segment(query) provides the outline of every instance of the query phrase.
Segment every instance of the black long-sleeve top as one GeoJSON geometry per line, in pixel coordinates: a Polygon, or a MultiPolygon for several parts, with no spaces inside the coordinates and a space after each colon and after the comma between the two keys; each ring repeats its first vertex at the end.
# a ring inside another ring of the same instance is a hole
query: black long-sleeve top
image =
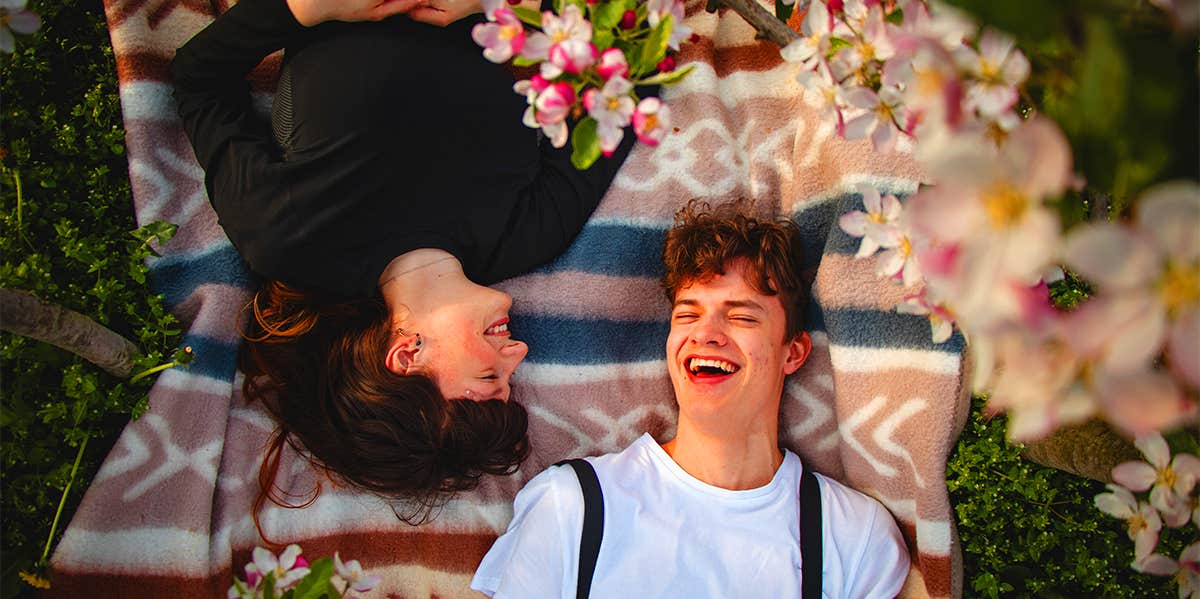
{"type": "Polygon", "coordinates": [[[603,195],[632,144],[632,133],[613,156],[580,173],[569,162],[570,145],[556,150],[520,122],[526,100],[512,91],[513,78],[506,70],[485,60],[469,35],[471,18],[442,29],[397,16],[378,23],[328,23],[310,29],[298,24],[283,0],[242,0],[179,49],[171,67],[179,113],[205,175],[209,197],[225,232],[252,270],[265,277],[343,297],[376,295],[379,276],[394,257],[418,248],[441,248],[458,257],[470,279],[486,284],[525,272],[559,255],[574,238],[603,195]],[[286,46],[280,95],[276,102],[276,129],[254,112],[245,75],[271,52],[286,46]]]}

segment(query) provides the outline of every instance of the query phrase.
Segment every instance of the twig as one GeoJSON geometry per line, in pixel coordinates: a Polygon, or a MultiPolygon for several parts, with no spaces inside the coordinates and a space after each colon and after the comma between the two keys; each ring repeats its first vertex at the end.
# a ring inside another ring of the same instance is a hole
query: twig
{"type": "Polygon", "coordinates": [[[765,9],[755,0],[709,0],[709,7],[710,11],[716,5],[724,5],[730,8],[758,31],[759,36],[772,42],[781,47],[785,47],[791,42],[800,38],[799,34],[789,27],[770,12],[765,9]]]}
{"type": "Polygon", "coordinates": [[[133,368],[133,357],[139,353],[137,346],[125,338],[84,315],[44,300],[26,291],[0,288],[0,329],[48,343],[74,353],[114,375],[123,378],[129,376],[133,368]]]}

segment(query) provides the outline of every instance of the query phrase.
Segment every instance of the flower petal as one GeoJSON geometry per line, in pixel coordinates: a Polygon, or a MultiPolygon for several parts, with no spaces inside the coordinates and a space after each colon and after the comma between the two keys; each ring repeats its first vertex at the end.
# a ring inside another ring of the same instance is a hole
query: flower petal
{"type": "Polygon", "coordinates": [[[1112,475],[1116,483],[1132,491],[1141,492],[1151,488],[1155,481],[1157,476],[1154,468],[1144,462],[1132,461],[1120,464],[1113,468],[1112,475]]]}
{"type": "Polygon", "coordinates": [[[1089,224],[1076,229],[1067,236],[1064,247],[1064,257],[1071,269],[1102,287],[1118,290],[1140,288],[1155,278],[1161,270],[1160,260],[1155,250],[1146,240],[1135,235],[1127,229],[1108,222],[1089,224]]]}
{"type": "Polygon", "coordinates": [[[1167,356],[1172,371],[1194,388],[1200,388],[1200,309],[1193,309],[1178,317],[1172,326],[1169,335],[1167,356]]]}
{"type": "Polygon", "coordinates": [[[1136,209],[1136,222],[1141,230],[1155,237],[1163,249],[1186,261],[1200,260],[1200,186],[1192,181],[1176,181],[1156,186],[1142,195],[1136,209]]]}

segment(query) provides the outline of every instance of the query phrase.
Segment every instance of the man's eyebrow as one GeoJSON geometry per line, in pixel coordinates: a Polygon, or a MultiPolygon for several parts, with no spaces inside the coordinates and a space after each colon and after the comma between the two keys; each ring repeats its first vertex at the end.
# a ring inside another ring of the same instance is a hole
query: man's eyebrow
{"type": "MultiPolygon", "coordinates": [[[[725,308],[746,308],[762,312],[766,312],[766,308],[754,300],[728,300],[722,303],[725,308]]],[[[677,300],[674,304],[673,308],[681,306],[695,307],[699,307],[699,301],[692,299],[685,298],[677,300]]]]}

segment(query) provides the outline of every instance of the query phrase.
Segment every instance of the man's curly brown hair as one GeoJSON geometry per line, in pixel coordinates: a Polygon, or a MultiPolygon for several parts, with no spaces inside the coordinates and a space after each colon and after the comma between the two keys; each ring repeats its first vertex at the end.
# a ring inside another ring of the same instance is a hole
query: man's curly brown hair
{"type": "Polygon", "coordinates": [[[667,234],[663,256],[665,270],[661,282],[668,301],[673,304],[679,290],[696,283],[705,283],[715,276],[725,274],[725,269],[734,259],[745,259],[749,267],[747,284],[760,293],[770,296],[779,295],[786,317],[785,340],[790,340],[804,330],[804,314],[808,300],[808,287],[801,275],[803,251],[798,227],[789,219],[761,220],[750,215],[748,201],[740,200],[724,203],[714,207],[700,200],[693,200],[675,215],[675,224],[667,234]]]}

